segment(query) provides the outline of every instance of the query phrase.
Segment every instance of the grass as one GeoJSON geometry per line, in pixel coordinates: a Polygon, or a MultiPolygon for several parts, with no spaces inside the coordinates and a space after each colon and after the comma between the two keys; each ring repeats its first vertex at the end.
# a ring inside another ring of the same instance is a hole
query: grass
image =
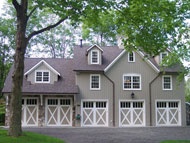
{"type": "Polygon", "coordinates": [[[163,141],[160,143],[190,143],[190,140],[165,140],[167,141],[163,141]]]}
{"type": "Polygon", "coordinates": [[[7,133],[7,131],[0,128],[0,143],[64,143],[64,141],[59,139],[43,135],[35,133],[29,132],[24,132],[23,135],[17,138],[8,136],[7,133]]]}

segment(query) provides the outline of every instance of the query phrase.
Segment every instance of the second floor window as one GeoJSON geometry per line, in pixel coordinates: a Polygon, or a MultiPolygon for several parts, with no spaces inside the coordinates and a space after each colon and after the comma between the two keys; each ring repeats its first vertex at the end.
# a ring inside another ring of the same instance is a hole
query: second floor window
{"type": "Polygon", "coordinates": [[[98,57],[99,59],[98,51],[96,50],[92,50],[91,55],[91,64],[98,64],[99,63],[98,59],[99,61],[98,57]]]}
{"type": "Polygon", "coordinates": [[[172,90],[172,76],[168,75],[164,75],[162,78],[162,84],[163,90],[172,90]]]}
{"type": "Polygon", "coordinates": [[[50,72],[48,71],[36,71],[35,80],[36,83],[49,83],[50,81],[50,72]]]}
{"type": "Polygon", "coordinates": [[[123,75],[123,90],[141,90],[141,76],[137,74],[127,74],[123,75]]]}
{"type": "Polygon", "coordinates": [[[100,90],[100,75],[98,74],[93,74],[91,75],[90,76],[90,89],[93,90],[100,90]]]}

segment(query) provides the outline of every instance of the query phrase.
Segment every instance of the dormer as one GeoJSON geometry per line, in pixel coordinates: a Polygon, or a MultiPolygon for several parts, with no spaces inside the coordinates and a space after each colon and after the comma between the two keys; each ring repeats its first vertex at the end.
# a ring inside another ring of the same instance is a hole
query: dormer
{"type": "Polygon", "coordinates": [[[49,65],[46,61],[42,60],[28,70],[24,75],[27,79],[27,81],[31,82],[31,84],[40,84],[38,83],[45,84],[54,84],[54,82],[58,81],[58,76],[60,76],[60,73],[56,71],[53,67],[49,65]]]}
{"type": "Polygon", "coordinates": [[[167,51],[163,52],[162,52],[158,55],[154,57],[156,58],[154,58],[157,64],[160,65],[162,64],[163,60],[167,55],[168,57],[169,52],[167,51]]]}
{"type": "Polygon", "coordinates": [[[94,45],[89,48],[87,50],[88,64],[91,65],[101,65],[102,63],[102,55],[103,51],[99,46],[95,45],[94,45]]]}

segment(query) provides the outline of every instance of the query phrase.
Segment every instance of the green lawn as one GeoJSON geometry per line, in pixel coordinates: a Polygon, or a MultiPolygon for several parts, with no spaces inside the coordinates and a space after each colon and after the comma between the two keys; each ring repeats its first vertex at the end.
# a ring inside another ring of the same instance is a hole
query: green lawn
{"type": "Polygon", "coordinates": [[[167,141],[163,141],[160,143],[190,143],[190,140],[169,140],[167,141]]]}
{"type": "Polygon", "coordinates": [[[23,135],[23,136],[16,138],[11,137],[7,136],[7,131],[0,128],[0,143],[63,143],[65,142],[59,139],[55,138],[54,138],[47,136],[35,133],[28,132],[24,132],[23,135]]]}

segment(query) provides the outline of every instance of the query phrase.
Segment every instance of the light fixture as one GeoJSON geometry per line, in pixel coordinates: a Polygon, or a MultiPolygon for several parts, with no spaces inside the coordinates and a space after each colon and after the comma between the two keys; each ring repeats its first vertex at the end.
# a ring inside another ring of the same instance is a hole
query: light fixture
{"type": "Polygon", "coordinates": [[[131,96],[132,100],[133,99],[135,95],[132,91],[131,96]]]}

